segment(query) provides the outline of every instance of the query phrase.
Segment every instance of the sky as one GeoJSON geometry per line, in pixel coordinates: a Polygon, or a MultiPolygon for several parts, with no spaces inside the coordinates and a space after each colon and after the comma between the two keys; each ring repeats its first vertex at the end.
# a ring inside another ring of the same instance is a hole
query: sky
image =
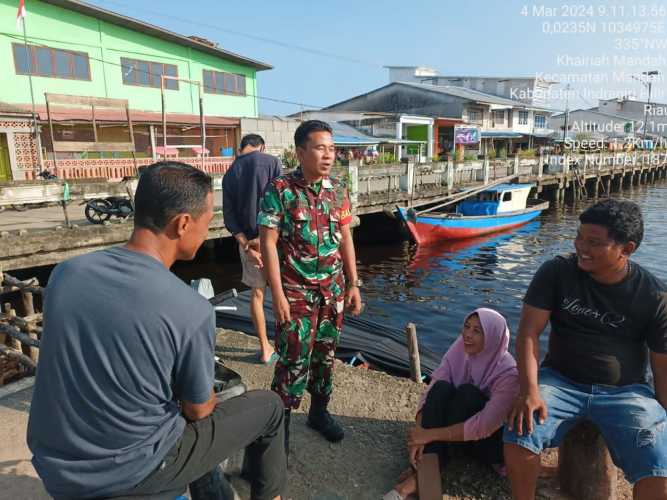
{"type": "Polygon", "coordinates": [[[259,106],[261,115],[283,115],[330,105],[388,84],[388,65],[429,66],[444,75],[499,76],[540,76],[560,82],[553,86],[548,105],[554,109],[595,107],[599,98],[613,98],[623,95],[646,101],[648,86],[632,77],[642,79],[642,71],[660,71],[652,80],[651,102],[667,102],[667,0],[623,1],[592,0],[588,3],[546,0],[536,3],[507,0],[454,1],[450,0],[333,0],[326,2],[303,0],[254,0],[250,2],[222,0],[86,0],[91,3],[185,35],[198,35],[219,43],[221,48],[271,64],[274,69],[258,73],[259,106]]]}

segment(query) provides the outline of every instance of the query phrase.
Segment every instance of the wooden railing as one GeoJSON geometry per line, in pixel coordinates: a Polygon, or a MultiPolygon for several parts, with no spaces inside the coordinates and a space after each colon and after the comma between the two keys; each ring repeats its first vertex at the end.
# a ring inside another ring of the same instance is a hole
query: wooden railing
{"type": "MultiPolygon", "coordinates": [[[[448,192],[476,184],[486,183],[512,175],[527,177],[533,177],[536,181],[547,175],[566,175],[576,166],[579,175],[585,176],[607,174],[611,168],[615,170],[667,164],[667,153],[627,153],[550,156],[546,155],[530,159],[511,158],[504,160],[479,160],[467,162],[437,162],[426,164],[359,165],[353,160],[349,166],[334,168],[333,175],[346,179],[354,207],[359,208],[388,203],[398,200],[428,198],[438,193],[448,192]]],[[[22,181],[0,184],[0,207],[11,205],[29,205],[48,202],[77,201],[114,196],[129,196],[136,188],[136,178],[121,182],[109,182],[103,179],[93,179],[34,181],[22,181]]],[[[214,191],[222,191],[222,173],[213,173],[214,191]]]]}
{"type": "MultiPolygon", "coordinates": [[[[44,160],[44,168],[59,178],[68,180],[77,179],[93,179],[100,178],[112,181],[135,176],[137,167],[148,166],[156,161],[151,158],[139,158],[135,160],[131,158],[108,158],[94,159],[89,158],[85,159],[60,159],[55,166],[53,160],[44,160]]],[[[233,157],[205,157],[203,169],[206,173],[216,174],[223,174],[227,171],[234,159],[233,157]]],[[[202,162],[201,158],[193,157],[179,157],[172,160],[183,162],[201,168],[202,162]]],[[[25,170],[24,175],[27,180],[35,180],[36,173],[31,170],[25,170]]]]}

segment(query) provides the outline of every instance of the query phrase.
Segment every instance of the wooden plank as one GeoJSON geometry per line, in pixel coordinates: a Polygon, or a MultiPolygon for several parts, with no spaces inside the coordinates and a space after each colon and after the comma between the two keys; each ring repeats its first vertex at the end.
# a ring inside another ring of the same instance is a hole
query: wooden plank
{"type": "Polygon", "coordinates": [[[92,106],[108,108],[117,108],[121,109],[130,107],[127,99],[106,98],[83,96],[76,96],[63,94],[45,93],[47,102],[54,105],[63,104],[86,106],[92,106]]]}
{"type": "Polygon", "coordinates": [[[130,142],[105,142],[71,141],[53,141],[53,149],[57,152],[85,152],[83,151],[103,152],[107,151],[114,152],[133,152],[135,149],[135,145],[130,142]]]}
{"type": "Polygon", "coordinates": [[[417,468],[417,479],[419,500],[442,500],[442,486],[438,455],[434,453],[425,453],[422,457],[417,468]]]}

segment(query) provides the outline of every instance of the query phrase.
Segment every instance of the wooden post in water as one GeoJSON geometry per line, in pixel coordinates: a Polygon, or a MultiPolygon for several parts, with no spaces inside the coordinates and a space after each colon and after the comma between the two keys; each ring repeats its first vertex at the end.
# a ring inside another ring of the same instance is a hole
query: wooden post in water
{"type": "Polygon", "coordinates": [[[413,322],[406,325],[406,333],[410,362],[410,369],[411,379],[415,382],[421,382],[422,380],[419,351],[416,330],[416,326],[413,322]]]}

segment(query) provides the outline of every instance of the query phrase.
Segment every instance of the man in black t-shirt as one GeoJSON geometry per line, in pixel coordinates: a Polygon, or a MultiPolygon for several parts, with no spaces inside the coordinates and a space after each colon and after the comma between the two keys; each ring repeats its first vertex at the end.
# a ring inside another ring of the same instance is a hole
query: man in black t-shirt
{"type": "Polygon", "coordinates": [[[589,208],[581,214],[575,245],[576,254],[566,258],[558,257],[544,263],[534,276],[524,299],[517,340],[517,352],[521,389],[510,415],[504,437],[506,461],[514,499],[533,499],[540,466],[540,452],[545,448],[558,446],[568,431],[582,418],[589,419],[599,428],[614,460],[634,485],[634,499],[667,499],[667,315],[667,286],[630,258],[643,239],[643,223],[640,208],[630,201],[605,200],[589,208]],[[538,375],[539,337],[549,321],[551,325],[548,351],[538,375]],[[652,368],[655,390],[650,386],[646,377],[649,359],[652,368]],[[534,425],[534,413],[539,421],[534,425]]]}

